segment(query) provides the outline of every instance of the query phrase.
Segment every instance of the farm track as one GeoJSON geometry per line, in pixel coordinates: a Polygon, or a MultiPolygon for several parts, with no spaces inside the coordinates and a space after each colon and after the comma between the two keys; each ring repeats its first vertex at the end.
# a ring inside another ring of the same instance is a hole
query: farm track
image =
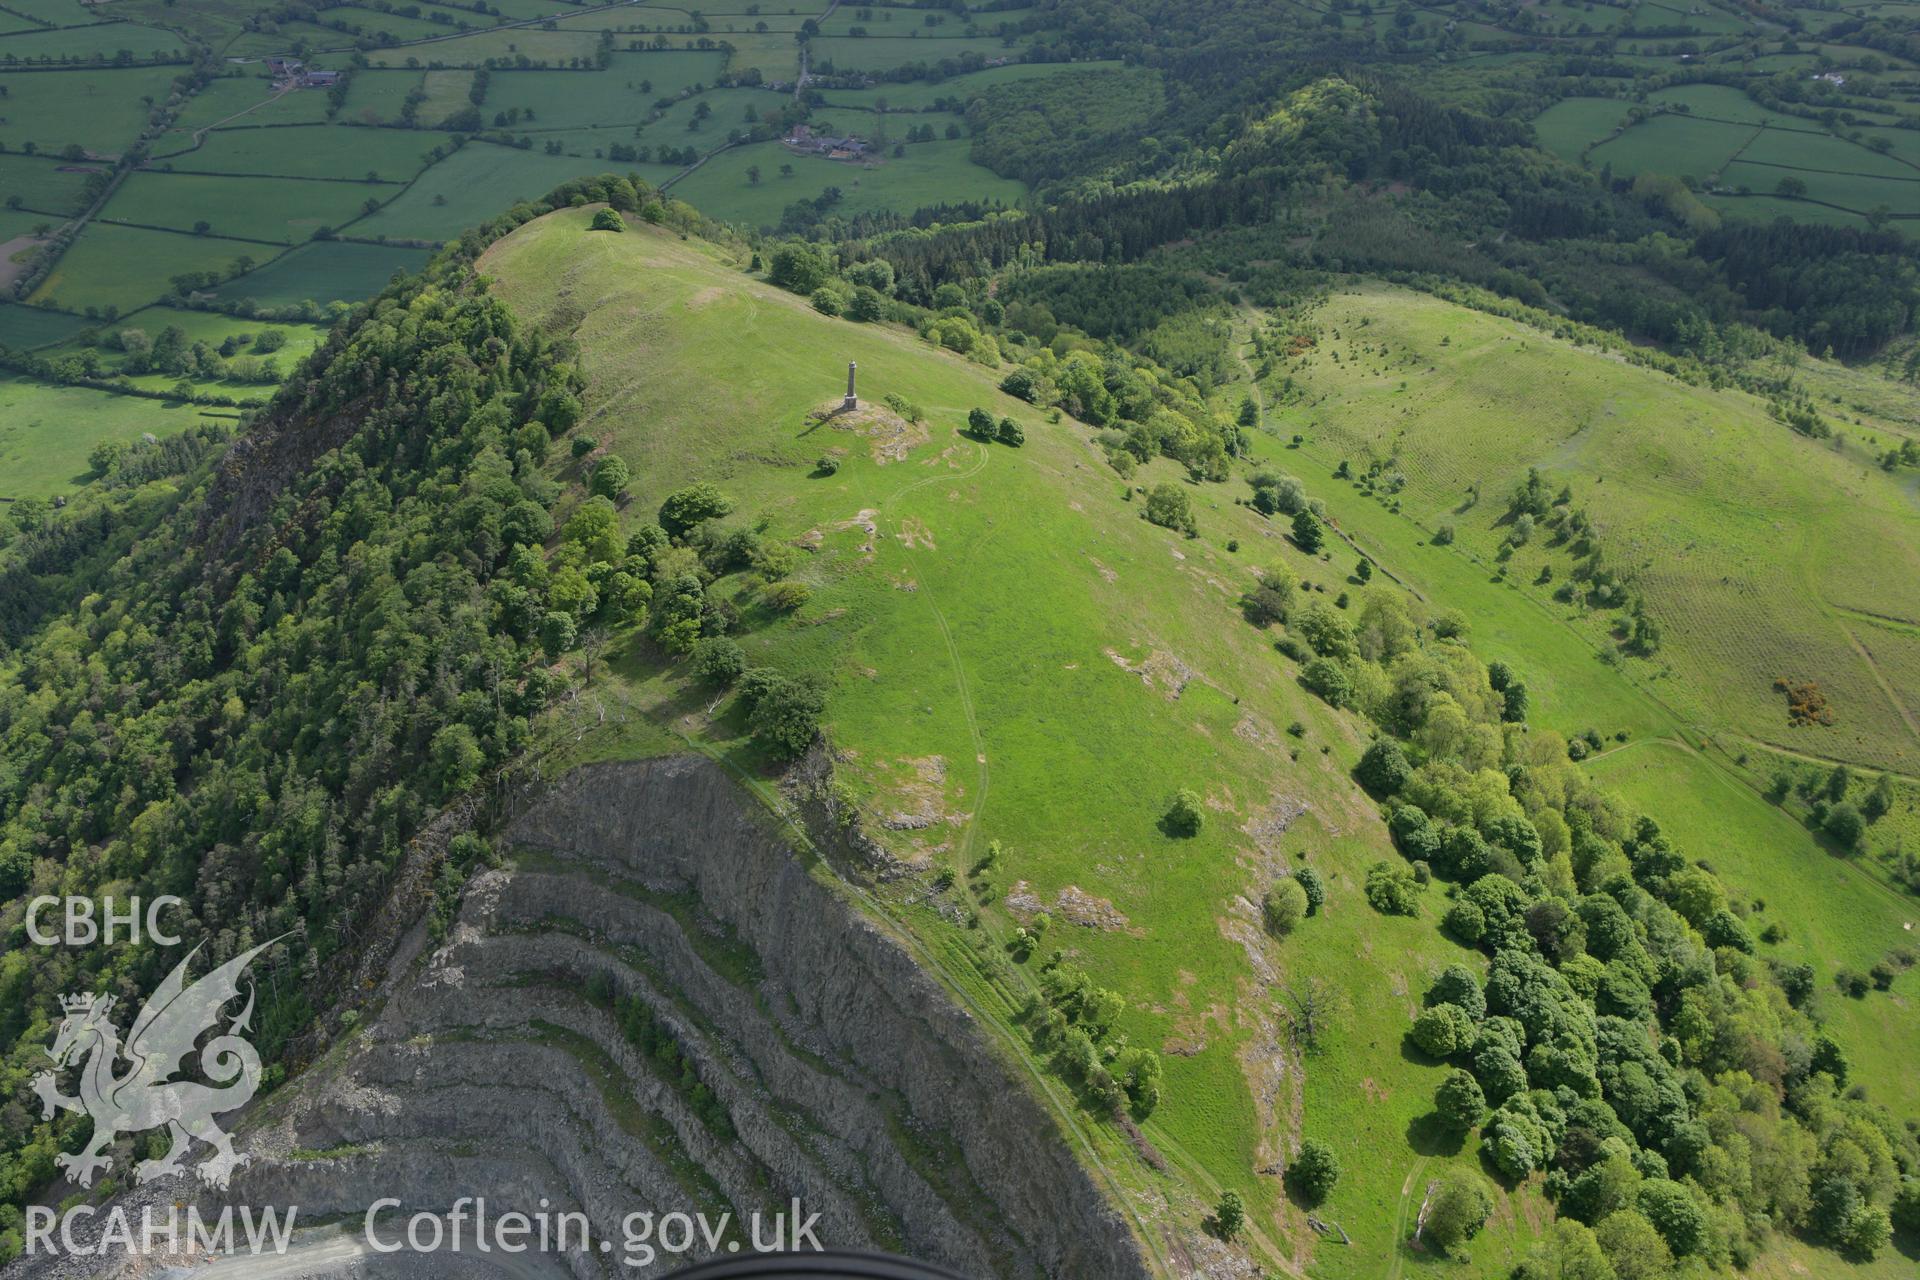
{"type": "Polygon", "coordinates": [[[1419,1156],[1411,1166],[1404,1181],[1393,1227],[1393,1252],[1383,1280],[1400,1280],[1405,1262],[1409,1212],[1412,1206],[1411,1195],[1430,1159],[1426,1156],[1419,1156]]]}
{"type": "Polygon", "coordinates": [[[1920,742],[1920,721],[1905,704],[1868,649],[1859,639],[1851,627],[1836,619],[1836,624],[1902,721],[1916,742],[1920,742]]]}

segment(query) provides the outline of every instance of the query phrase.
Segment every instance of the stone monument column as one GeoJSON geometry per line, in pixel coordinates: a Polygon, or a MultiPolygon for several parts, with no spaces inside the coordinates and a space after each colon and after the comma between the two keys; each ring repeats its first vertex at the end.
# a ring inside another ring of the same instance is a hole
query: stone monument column
{"type": "Polygon", "coordinates": [[[856,410],[858,406],[856,391],[856,380],[857,362],[849,362],[847,392],[842,408],[842,412],[856,410]]]}

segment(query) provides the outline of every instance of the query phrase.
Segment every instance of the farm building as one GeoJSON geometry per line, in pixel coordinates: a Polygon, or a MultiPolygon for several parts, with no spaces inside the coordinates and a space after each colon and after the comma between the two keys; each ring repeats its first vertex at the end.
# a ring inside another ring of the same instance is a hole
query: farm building
{"type": "Polygon", "coordinates": [[[813,133],[809,126],[797,123],[784,141],[788,149],[800,154],[819,155],[838,160],[857,160],[866,158],[874,152],[873,145],[867,140],[854,135],[834,136],[813,133]]]}

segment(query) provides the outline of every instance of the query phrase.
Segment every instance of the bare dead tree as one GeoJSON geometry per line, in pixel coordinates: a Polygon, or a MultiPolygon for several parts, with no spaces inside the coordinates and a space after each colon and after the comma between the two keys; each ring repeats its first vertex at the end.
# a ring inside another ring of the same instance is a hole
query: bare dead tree
{"type": "Polygon", "coordinates": [[[1318,1053],[1341,1012],[1341,997],[1337,989],[1319,977],[1309,976],[1300,981],[1284,983],[1281,987],[1287,1006],[1283,1011],[1288,1019],[1295,1045],[1306,1053],[1318,1053]]]}
{"type": "Polygon", "coordinates": [[[605,651],[611,639],[606,628],[599,626],[593,626],[586,629],[582,634],[579,641],[583,659],[583,681],[590,682],[593,676],[594,665],[599,656],[605,651]]]}

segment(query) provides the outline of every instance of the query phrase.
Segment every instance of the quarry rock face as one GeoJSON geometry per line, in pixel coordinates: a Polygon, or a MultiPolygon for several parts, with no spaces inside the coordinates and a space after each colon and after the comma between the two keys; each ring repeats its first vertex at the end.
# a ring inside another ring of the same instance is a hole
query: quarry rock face
{"type": "MultiPolygon", "coordinates": [[[[405,948],[366,1018],[307,1073],[256,1107],[239,1142],[253,1157],[223,1195],[203,1194],[198,1204],[298,1205],[301,1224],[334,1217],[356,1234],[368,1204],[387,1196],[403,1201],[399,1213],[444,1214],[463,1197],[485,1197],[491,1213],[583,1211],[597,1239],[619,1240],[630,1213],[779,1214],[798,1202],[823,1246],[898,1251],[973,1276],[1145,1276],[1133,1236],[983,1030],[888,934],[852,905],[831,872],[808,865],[712,762],[685,758],[582,767],[545,788],[496,839],[514,867],[476,874],[439,941],[405,948]],[[634,1008],[645,1007],[651,1036],[632,1035],[634,1008]]],[[[698,1256],[660,1257],[644,1267],[589,1249],[539,1257],[371,1258],[363,1251],[310,1249],[313,1266],[284,1274],[662,1275],[698,1256]]],[[[44,1264],[25,1274],[167,1274],[123,1258],[118,1265],[44,1264]]],[[[181,1200],[199,1189],[180,1178],[127,1192],[124,1202],[181,1200]]]]}

